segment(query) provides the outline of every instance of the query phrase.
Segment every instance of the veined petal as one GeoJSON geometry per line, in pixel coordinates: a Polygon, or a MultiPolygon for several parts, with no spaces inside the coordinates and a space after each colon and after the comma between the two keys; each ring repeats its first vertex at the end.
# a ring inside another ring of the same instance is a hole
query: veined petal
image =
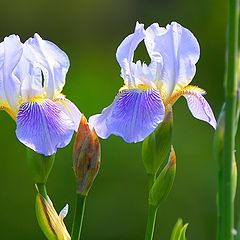
{"type": "Polygon", "coordinates": [[[38,66],[41,70],[44,76],[44,88],[47,94],[47,98],[53,98],[61,92],[63,87],[65,83],[65,78],[70,64],[67,55],[59,48],[53,43],[49,41],[43,39],[36,33],[33,38],[28,39],[24,44],[26,46],[30,48],[35,56],[35,66],[38,66]]]}
{"type": "Polygon", "coordinates": [[[53,100],[58,107],[74,122],[75,127],[75,131],[77,132],[82,115],[78,108],[69,100],[66,98],[62,96],[54,99],[53,100]]]}
{"type": "Polygon", "coordinates": [[[22,45],[18,36],[14,35],[12,35],[8,37],[5,37],[4,41],[4,45],[2,45],[1,46],[1,61],[0,66],[1,64],[0,71],[0,97],[1,97],[0,101],[2,102],[6,102],[14,112],[15,112],[18,106],[18,103],[20,91],[20,87],[21,83],[19,79],[17,78],[13,72],[20,60],[22,55],[23,50],[22,45]]]}
{"type": "Polygon", "coordinates": [[[201,95],[204,94],[203,90],[197,87],[191,86],[189,86],[182,90],[182,95],[186,98],[188,106],[193,116],[198,119],[202,120],[208,123],[215,129],[216,129],[216,121],[212,110],[210,106],[203,96],[201,95]]]}
{"type": "Polygon", "coordinates": [[[103,110],[102,114],[92,116],[89,120],[89,125],[95,128],[96,132],[99,136],[103,138],[107,138],[111,134],[117,135],[122,137],[125,141],[129,143],[134,142],[138,142],[143,140],[157,127],[159,123],[163,121],[164,117],[164,113],[165,109],[161,99],[159,91],[154,89],[141,90],[137,89],[131,89],[129,90],[125,90],[119,93],[116,97],[113,103],[108,107],[103,110]]]}
{"type": "Polygon", "coordinates": [[[122,76],[127,86],[131,85],[135,86],[135,84],[131,68],[131,64],[133,60],[134,52],[138,45],[143,39],[145,35],[144,25],[137,22],[136,25],[135,30],[133,34],[131,34],[124,39],[118,48],[116,53],[116,57],[119,64],[122,69],[122,76]]]}
{"type": "Polygon", "coordinates": [[[37,102],[26,102],[21,105],[16,119],[17,128],[16,131],[17,138],[24,144],[28,147],[39,153],[47,156],[56,153],[57,148],[62,148],[66,146],[70,141],[74,132],[74,123],[54,102],[49,99],[47,99],[37,102]]]}
{"type": "Polygon", "coordinates": [[[151,26],[146,29],[145,45],[152,61],[158,63],[158,72],[157,76],[158,80],[164,84],[168,89],[167,99],[170,97],[175,87],[181,86],[182,87],[187,86],[191,81],[195,74],[196,69],[195,65],[199,59],[200,53],[200,48],[196,38],[194,36],[189,30],[183,27],[179,23],[173,22],[165,28],[160,27],[157,23],[152,24],[151,26]]]}

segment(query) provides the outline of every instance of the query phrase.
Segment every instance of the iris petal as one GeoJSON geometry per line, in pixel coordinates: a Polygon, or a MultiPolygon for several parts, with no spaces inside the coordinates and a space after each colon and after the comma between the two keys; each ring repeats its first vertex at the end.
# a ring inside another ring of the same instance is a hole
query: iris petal
{"type": "Polygon", "coordinates": [[[186,98],[188,106],[193,116],[198,119],[202,120],[208,123],[215,129],[216,129],[216,121],[212,110],[210,106],[206,100],[202,95],[203,93],[202,89],[200,89],[196,87],[188,86],[185,91],[184,89],[182,95],[186,98]],[[190,89],[192,90],[187,90],[190,89]]]}
{"type": "Polygon", "coordinates": [[[24,44],[25,46],[30,48],[35,56],[36,61],[34,65],[39,67],[43,73],[44,77],[44,87],[48,98],[52,98],[61,92],[63,87],[65,83],[65,78],[70,64],[67,55],[59,48],[53,43],[49,41],[43,39],[36,33],[33,38],[28,39],[24,44]]]}
{"type": "Polygon", "coordinates": [[[103,110],[102,114],[95,115],[90,118],[89,121],[90,126],[95,128],[98,135],[103,138],[107,138],[111,134],[117,135],[122,137],[125,141],[129,143],[134,142],[138,142],[143,140],[157,127],[159,123],[163,121],[164,117],[164,106],[160,97],[159,91],[154,89],[143,90],[135,89],[131,89],[129,90],[125,90],[119,93],[116,97],[113,103],[108,107],[103,110]]]}
{"type": "Polygon", "coordinates": [[[133,74],[131,68],[131,64],[133,60],[134,52],[138,45],[143,39],[145,35],[144,30],[144,25],[137,22],[136,25],[135,30],[133,34],[131,34],[124,39],[118,48],[116,53],[116,57],[118,62],[122,69],[122,74],[126,85],[134,85],[134,81],[133,74]]]}
{"type": "Polygon", "coordinates": [[[74,122],[75,126],[75,131],[77,131],[79,126],[79,125],[82,115],[78,108],[68,99],[64,97],[58,97],[60,98],[56,98],[53,100],[58,107],[74,122]]]}
{"type": "Polygon", "coordinates": [[[197,40],[191,32],[176,22],[173,22],[165,28],[160,27],[156,22],[146,29],[145,44],[151,59],[153,62],[157,62],[159,71],[157,76],[159,80],[163,82],[167,86],[168,90],[168,96],[169,98],[175,87],[179,85],[183,86],[187,86],[191,81],[195,74],[196,70],[195,64],[196,64],[199,58],[200,54],[200,49],[197,40]]]}
{"type": "Polygon", "coordinates": [[[21,81],[17,78],[13,72],[20,60],[23,52],[22,44],[20,41],[19,37],[15,35],[12,35],[8,37],[5,37],[4,42],[4,51],[2,48],[0,53],[4,55],[0,57],[2,61],[0,71],[0,95],[2,101],[6,101],[11,108],[12,108],[15,112],[18,106],[18,100],[19,98],[21,81]]]}
{"type": "Polygon", "coordinates": [[[28,147],[39,153],[47,156],[56,153],[57,148],[62,148],[66,146],[70,141],[74,132],[74,123],[54,102],[49,99],[46,99],[40,102],[26,102],[21,105],[17,117],[16,122],[17,126],[16,133],[18,139],[24,144],[28,147]]]}

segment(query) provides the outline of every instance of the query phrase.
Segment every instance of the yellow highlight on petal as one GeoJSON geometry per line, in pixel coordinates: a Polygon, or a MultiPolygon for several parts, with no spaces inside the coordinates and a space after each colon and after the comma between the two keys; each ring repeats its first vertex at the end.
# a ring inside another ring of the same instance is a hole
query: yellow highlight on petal
{"type": "Polygon", "coordinates": [[[41,102],[45,99],[43,97],[39,96],[34,96],[30,97],[29,101],[32,102],[41,102]]]}
{"type": "Polygon", "coordinates": [[[183,88],[179,88],[179,89],[174,91],[169,101],[169,102],[172,106],[178,99],[180,97],[183,95],[187,94],[191,94],[192,95],[196,93],[200,93],[202,95],[206,94],[206,91],[205,90],[200,88],[196,86],[190,85],[187,86],[183,88]]]}
{"type": "Polygon", "coordinates": [[[138,84],[137,88],[139,89],[146,90],[151,89],[151,87],[146,84],[138,84]]]}
{"type": "Polygon", "coordinates": [[[0,105],[0,110],[3,110],[7,112],[15,122],[16,119],[16,115],[17,115],[9,106],[5,105],[0,105]]]}
{"type": "Polygon", "coordinates": [[[146,84],[139,84],[135,87],[130,87],[125,85],[119,89],[119,92],[126,90],[132,89],[136,89],[142,91],[143,90],[147,90],[152,88],[148,85],[146,84]]]}

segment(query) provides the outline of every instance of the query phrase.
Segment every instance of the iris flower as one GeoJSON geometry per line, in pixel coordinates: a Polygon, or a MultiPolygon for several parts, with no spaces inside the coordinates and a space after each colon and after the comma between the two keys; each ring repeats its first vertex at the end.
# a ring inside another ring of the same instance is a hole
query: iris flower
{"type": "Polygon", "coordinates": [[[15,35],[5,37],[3,42],[0,43],[0,109],[5,110],[16,122],[16,135],[19,140],[28,147],[39,153],[47,156],[55,153],[57,149],[65,146],[69,143],[74,132],[78,127],[81,118],[81,114],[75,105],[69,100],[64,97],[61,93],[65,83],[65,78],[70,64],[67,55],[53,43],[42,39],[37,33],[33,38],[29,38],[25,43],[21,43],[19,37],[15,35]]]}
{"type": "Polygon", "coordinates": [[[120,88],[119,92],[111,105],[103,109],[102,113],[92,116],[89,120],[90,126],[95,128],[97,134],[102,138],[107,138],[112,134],[120,136],[127,142],[138,142],[143,140],[163,121],[165,114],[165,107],[169,104],[173,105],[180,96],[185,96],[188,106],[193,116],[198,119],[205,121],[216,128],[216,121],[211,108],[203,96],[205,91],[195,86],[189,85],[195,75],[196,69],[196,64],[200,55],[200,49],[197,40],[189,30],[174,22],[164,28],[155,23],[150,26],[145,30],[144,25],[137,22],[134,33],[126,37],[119,46],[116,53],[116,57],[121,69],[121,76],[124,81],[124,86],[120,88]],[[140,61],[133,62],[134,52],[138,45],[143,39],[151,61],[149,65],[140,61]]]}

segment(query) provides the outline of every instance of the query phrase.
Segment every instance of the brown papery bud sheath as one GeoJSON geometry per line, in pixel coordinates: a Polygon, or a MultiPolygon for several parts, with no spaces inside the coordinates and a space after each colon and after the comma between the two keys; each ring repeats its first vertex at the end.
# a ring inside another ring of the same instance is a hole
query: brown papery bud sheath
{"type": "Polygon", "coordinates": [[[74,145],[73,158],[73,168],[75,173],[77,184],[77,193],[84,195],[87,195],[99,170],[100,164],[100,143],[94,129],[90,130],[88,123],[84,115],[82,116],[76,137],[74,145]]]}

